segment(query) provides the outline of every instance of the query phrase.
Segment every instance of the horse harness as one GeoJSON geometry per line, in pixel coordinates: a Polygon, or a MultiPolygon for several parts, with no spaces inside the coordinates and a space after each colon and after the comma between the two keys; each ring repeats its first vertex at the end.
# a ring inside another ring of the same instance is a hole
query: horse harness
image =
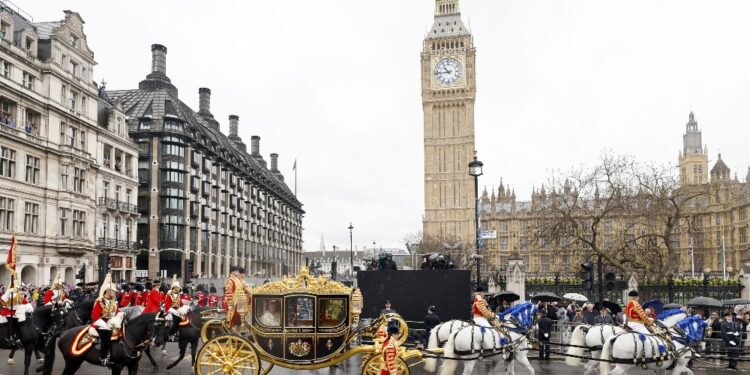
{"type": "MultiPolygon", "coordinates": [[[[504,360],[509,361],[513,360],[513,354],[518,346],[527,339],[525,335],[525,330],[519,330],[515,327],[502,324],[496,327],[488,327],[480,326],[473,324],[461,328],[453,335],[456,335],[466,328],[471,329],[471,341],[469,350],[458,350],[455,346],[454,340],[454,353],[459,356],[477,354],[477,358],[471,358],[481,360],[486,357],[490,357],[498,355],[502,355],[504,360]],[[484,343],[488,329],[493,336],[493,345],[491,349],[482,348],[482,344],[478,350],[474,346],[474,333],[478,327],[480,330],[481,338],[480,343],[484,343]],[[512,332],[523,334],[519,339],[512,340],[510,334],[512,332]],[[497,339],[495,336],[497,333],[497,339]]],[[[445,358],[448,359],[457,359],[455,358],[445,358]]]]}

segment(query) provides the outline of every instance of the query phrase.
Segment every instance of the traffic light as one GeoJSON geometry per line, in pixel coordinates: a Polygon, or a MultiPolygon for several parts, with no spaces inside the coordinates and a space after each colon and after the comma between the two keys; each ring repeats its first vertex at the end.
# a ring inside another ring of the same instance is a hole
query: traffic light
{"type": "Polygon", "coordinates": [[[582,286],[584,290],[593,290],[593,286],[594,274],[593,270],[594,266],[591,260],[581,264],[581,272],[582,286]]]}
{"type": "Polygon", "coordinates": [[[607,291],[611,291],[615,289],[616,288],[615,279],[616,277],[614,273],[610,272],[608,272],[605,276],[605,286],[607,290],[607,291]]]}

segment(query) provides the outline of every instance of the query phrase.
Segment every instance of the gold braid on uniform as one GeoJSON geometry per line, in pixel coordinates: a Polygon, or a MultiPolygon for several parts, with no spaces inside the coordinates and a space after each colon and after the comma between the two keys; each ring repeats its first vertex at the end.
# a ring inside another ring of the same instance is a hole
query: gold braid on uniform
{"type": "Polygon", "coordinates": [[[639,317],[644,324],[648,326],[652,325],[652,323],[651,319],[647,316],[646,315],[643,309],[639,303],[633,300],[634,304],[634,305],[633,309],[639,317]]]}
{"type": "Polygon", "coordinates": [[[476,298],[477,306],[479,310],[483,317],[490,319],[494,319],[495,315],[489,310],[487,303],[483,298],[476,298]]]}
{"type": "Polygon", "coordinates": [[[101,316],[107,318],[107,319],[111,318],[115,309],[116,305],[114,302],[105,297],[100,297],[96,299],[99,302],[102,307],[102,311],[101,316]]]}
{"type": "Polygon", "coordinates": [[[385,369],[390,373],[388,374],[396,375],[397,371],[396,360],[398,351],[393,338],[391,338],[386,346],[383,351],[385,369]]]}

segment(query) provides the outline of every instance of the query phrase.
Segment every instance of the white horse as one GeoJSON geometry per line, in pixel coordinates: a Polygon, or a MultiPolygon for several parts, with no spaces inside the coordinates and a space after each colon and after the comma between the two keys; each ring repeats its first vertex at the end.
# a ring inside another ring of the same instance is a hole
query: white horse
{"type": "Polygon", "coordinates": [[[439,375],[451,375],[455,372],[459,358],[464,364],[463,375],[470,375],[479,359],[494,362],[493,373],[500,370],[500,366],[505,360],[509,361],[506,373],[510,375],[515,375],[514,362],[520,363],[531,375],[535,373],[527,358],[529,329],[533,326],[537,307],[530,303],[525,303],[516,306],[503,313],[502,318],[504,330],[470,324],[449,335],[444,347],[444,354],[445,360],[440,368],[439,375]]]}
{"type": "Polygon", "coordinates": [[[666,339],[661,336],[638,333],[625,333],[610,338],[604,343],[601,354],[600,375],[621,375],[634,366],[640,366],[644,369],[663,370],[673,367],[672,375],[679,375],[683,373],[693,375],[692,371],[686,367],[692,355],[692,346],[701,343],[704,337],[707,324],[698,317],[687,317],[687,313],[677,310],[673,314],[663,318],[663,324],[668,330],[671,340],[666,339]],[[610,371],[610,363],[615,362],[615,368],[610,371]]]}
{"type": "MultiPolygon", "coordinates": [[[[456,332],[462,328],[472,324],[471,322],[459,320],[452,320],[440,324],[436,326],[431,330],[428,342],[427,350],[436,349],[444,345],[451,334],[456,332]]],[[[437,367],[438,358],[434,357],[428,357],[425,361],[425,370],[429,372],[434,372],[437,367]]]]}
{"type": "Polygon", "coordinates": [[[588,349],[592,359],[588,361],[584,367],[584,375],[591,375],[597,371],[596,365],[599,364],[597,360],[600,355],[602,346],[607,339],[618,334],[626,332],[626,329],[620,326],[605,324],[592,326],[586,325],[580,325],[575,328],[571,336],[570,345],[567,350],[568,355],[565,360],[566,364],[572,366],[579,366],[582,358],[578,358],[584,355],[584,348],[588,349]]]}

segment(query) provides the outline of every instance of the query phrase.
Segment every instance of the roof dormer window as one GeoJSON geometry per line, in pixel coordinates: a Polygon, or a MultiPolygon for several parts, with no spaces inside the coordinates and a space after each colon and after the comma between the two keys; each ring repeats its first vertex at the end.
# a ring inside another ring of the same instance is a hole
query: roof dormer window
{"type": "Polygon", "coordinates": [[[73,47],[77,47],[78,42],[78,38],[74,35],[70,34],[72,35],[69,35],[69,44],[73,47]]]}

